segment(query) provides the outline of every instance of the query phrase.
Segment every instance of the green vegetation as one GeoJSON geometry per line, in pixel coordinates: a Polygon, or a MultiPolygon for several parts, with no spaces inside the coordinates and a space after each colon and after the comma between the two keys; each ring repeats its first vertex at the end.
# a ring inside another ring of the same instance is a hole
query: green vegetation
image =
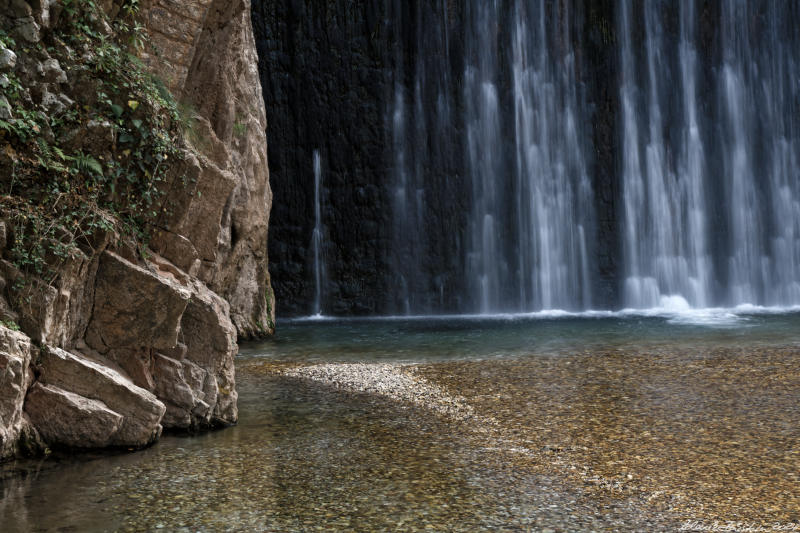
{"type": "Polygon", "coordinates": [[[0,325],[1,325],[6,328],[13,331],[20,331],[20,327],[16,324],[16,322],[9,320],[0,320],[0,325]]]}
{"type": "Polygon", "coordinates": [[[237,114],[233,127],[234,134],[238,137],[241,138],[245,137],[247,133],[247,125],[242,119],[241,115],[237,114]]]}
{"type": "Polygon", "coordinates": [[[4,93],[10,104],[11,119],[0,120],[0,210],[13,231],[8,258],[27,278],[36,277],[52,285],[58,278],[59,267],[80,249],[90,251],[103,235],[115,235],[142,248],[153,225],[158,225],[166,213],[165,195],[173,166],[182,159],[184,131],[190,126],[186,110],[181,108],[161,81],[152,75],[135,54],[142,48],[143,28],[136,22],[139,0],[127,0],[117,21],[110,21],[92,0],[60,0],[64,8],[56,29],[30,48],[22,50],[12,38],[0,30],[0,42],[20,54],[57,59],[62,69],[69,74],[69,88],[48,114],[34,104],[25,80],[11,72],[4,93]]]}

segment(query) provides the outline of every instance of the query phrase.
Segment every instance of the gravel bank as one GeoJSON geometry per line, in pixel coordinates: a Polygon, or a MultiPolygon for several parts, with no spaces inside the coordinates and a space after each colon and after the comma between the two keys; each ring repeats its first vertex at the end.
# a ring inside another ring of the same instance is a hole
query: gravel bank
{"type": "Polygon", "coordinates": [[[416,374],[415,366],[396,363],[366,364],[361,363],[348,364],[322,364],[292,368],[286,371],[284,375],[330,384],[340,390],[357,393],[375,394],[405,404],[409,404],[430,409],[436,412],[458,420],[474,420],[478,418],[485,423],[494,423],[476,414],[473,408],[461,397],[451,395],[436,385],[416,374]]]}

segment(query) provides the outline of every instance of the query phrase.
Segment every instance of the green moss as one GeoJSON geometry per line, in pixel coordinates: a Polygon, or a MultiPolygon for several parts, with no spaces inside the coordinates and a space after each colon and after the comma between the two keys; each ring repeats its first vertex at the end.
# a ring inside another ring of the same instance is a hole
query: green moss
{"type": "Polygon", "coordinates": [[[235,122],[233,128],[234,135],[240,138],[244,138],[247,133],[247,124],[242,121],[241,115],[237,114],[235,122]]]}

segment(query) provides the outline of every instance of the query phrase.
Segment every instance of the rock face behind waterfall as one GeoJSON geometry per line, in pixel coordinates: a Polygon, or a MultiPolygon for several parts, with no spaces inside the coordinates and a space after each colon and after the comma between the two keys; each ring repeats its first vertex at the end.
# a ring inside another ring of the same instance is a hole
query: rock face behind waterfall
{"type": "MultiPolygon", "coordinates": [[[[266,238],[271,201],[266,154],[266,117],[258,78],[256,52],[251,28],[249,0],[195,0],[183,4],[165,0],[140,1],[144,48],[139,51],[142,60],[195,115],[194,134],[182,162],[172,170],[174,182],[187,184],[167,190],[168,215],[150,235],[148,251],[140,252],[110,232],[92,242],[91,252],[79,252],[64,262],[53,284],[35,283],[22,299],[18,293],[22,274],[9,259],[13,236],[12,226],[0,219],[0,459],[50,446],[93,448],[110,446],[141,447],[156,441],[163,429],[197,430],[235,423],[238,416],[234,364],[238,339],[269,334],[273,329],[274,306],[267,265],[266,238]]],[[[18,42],[34,43],[46,37],[61,13],[52,2],[0,1],[0,27],[7,29],[18,42]]],[[[69,73],[48,77],[39,56],[0,47],[0,71],[14,72],[32,91],[56,93],[66,103],[74,92],[82,90],[69,73]]],[[[112,21],[123,9],[123,1],[107,0],[98,3],[112,21]]],[[[91,152],[92,133],[81,132],[91,152]]],[[[98,149],[109,140],[98,137],[98,149]]]]}
{"type": "Polygon", "coordinates": [[[412,2],[280,0],[254,3],[253,17],[270,128],[269,152],[275,201],[269,245],[276,296],[283,315],[306,315],[318,312],[313,303],[320,292],[323,315],[417,314],[531,311],[543,307],[580,309],[600,300],[615,305],[616,220],[613,127],[615,49],[597,28],[613,27],[614,15],[612,2],[429,1],[412,2]],[[314,270],[314,189],[313,152],[321,155],[325,183],[321,192],[325,285],[316,292],[314,270]],[[592,117],[579,83],[571,83],[571,75],[603,86],[603,102],[593,101],[598,117],[592,117]],[[608,196],[597,207],[583,201],[591,189],[608,196]],[[517,133],[522,117],[546,117],[517,133]],[[551,298],[543,297],[541,287],[563,287],[551,298]],[[574,113],[575,132],[568,130],[565,109],[574,113]],[[590,150],[594,137],[609,145],[590,150]],[[533,146],[533,140],[551,140],[545,148],[533,146]],[[538,64],[550,64],[549,71],[536,71],[538,64]],[[493,293],[484,306],[483,292],[493,293]]]}
{"type": "MultiPolygon", "coordinates": [[[[272,219],[281,221],[280,225],[271,224],[269,246],[274,287],[282,316],[316,314],[313,277],[314,265],[312,236],[315,224],[314,151],[319,150],[325,186],[321,195],[323,224],[322,255],[330,273],[328,286],[323,295],[325,314],[385,314],[382,300],[396,285],[385,276],[389,268],[383,253],[390,241],[391,208],[384,189],[389,171],[384,162],[389,140],[383,127],[385,65],[392,52],[381,29],[385,22],[382,2],[341,0],[318,2],[253,1],[253,21],[266,100],[280,111],[269,113],[271,182],[276,198],[272,219]]],[[[441,201],[455,204],[455,198],[449,196],[441,201]]]]}
{"type": "Polygon", "coordinates": [[[793,306],[800,304],[800,142],[798,2],[703,0],[565,0],[561,1],[499,0],[360,1],[273,0],[254,3],[253,21],[262,62],[260,66],[271,131],[269,151],[276,203],[270,241],[274,289],[284,315],[328,315],[493,313],[661,307],[683,302],[695,308],[738,305],[793,306]],[[312,153],[320,153],[324,177],[321,191],[316,195],[312,153]],[[320,284],[316,257],[322,255],[326,277],[320,284]],[[315,197],[320,197],[321,218],[315,225],[315,197]],[[313,245],[316,226],[323,228],[320,246],[313,245]]]}

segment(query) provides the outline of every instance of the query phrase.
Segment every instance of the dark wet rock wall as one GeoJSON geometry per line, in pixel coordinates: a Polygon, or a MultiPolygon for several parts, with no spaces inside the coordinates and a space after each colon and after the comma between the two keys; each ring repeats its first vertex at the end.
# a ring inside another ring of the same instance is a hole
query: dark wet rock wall
{"type": "MultiPolygon", "coordinates": [[[[465,278],[465,233],[473,197],[465,175],[463,97],[456,82],[450,92],[451,118],[447,130],[436,129],[436,94],[422,94],[422,113],[430,118],[424,130],[406,127],[402,143],[428,147],[415,152],[413,161],[407,162],[424,181],[426,198],[421,232],[401,227],[393,218],[397,160],[392,125],[397,83],[404,87],[403,95],[412,103],[421,63],[426,73],[437,72],[456,80],[463,76],[466,36],[463,2],[367,1],[264,0],[253,3],[253,21],[268,119],[269,161],[274,198],[270,229],[270,268],[279,316],[311,315],[315,291],[312,240],[314,221],[313,152],[319,149],[322,173],[321,206],[324,229],[323,313],[328,314],[402,314],[406,312],[468,312],[474,309],[465,278]],[[446,42],[425,29],[432,24],[446,27],[446,42]],[[403,301],[404,292],[420,296],[403,301]]],[[[613,308],[617,303],[618,275],[614,258],[618,258],[615,139],[617,103],[615,29],[613,2],[577,2],[568,24],[575,43],[560,43],[566,47],[578,45],[576,67],[592,119],[590,169],[597,196],[597,264],[593,299],[613,308]]],[[[512,83],[510,71],[498,72],[501,92],[512,83]]],[[[511,26],[510,8],[502,9],[500,25],[511,26]]],[[[507,98],[501,102],[502,113],[510,118],[512,102],[507,98]]]]}
{"type": "MultiPolygon", "coordinates": [[[[269,161],[274,199],[270,231],[270,269],[280,317],[312,314],[316,271],[322,269],[321,307],[324,314],[343,315],[458,313],[479,311],[470,264],[470,225],[474,225],[475,188],[471,186],[466,143],[464,72],[476,51],[469,10],[480,4],[464,0],[363,0],[263,0],[254,2],[253,17],[268,119],[269,161]],[[322,265],[314,263],[312,236],[315,221],[313,151],[319,151],[321,164],[322,265]]],[[[582,157],[592,186],[593,210],[588,227],[590,298],[592,308],[614,309],[623,306],[623,290],[626,279],[622,169],[620,2],[609,0],[543,3],[548,31],[545,43],[556,61],[570,54],[576,87],[582,157]]],[[[717,0],[698,0],[692,4],[696,19],[698,108],[709,125],[721,114],[718,77],[723,55],[720,24],[723,4],[717,0]]],[[[491,31],[500,45],[494,79],[499,96],[498,175],[513,174],[515,155],[510,36],[514,27],[514,2],[502,1],[491,31]]],[[[705,213],[712,236],[709,247],[718,294],[725,288],[731,244],[727,230],[723,167],[717,132],[704,125],[707,196],[712,199],[705,213]]],[[[521,231],[512,209],[497,215],[499,254],[509,259],[501,277],[511,280],[521,231]]],[[[657,2],[666,51],[676,49],[682,21],[678,3],[657,2]]],[[[682,111],[675,58],[670,56],[663,108],[665,126],[675,122],[682,111]]],[[[637,22],[631,29],[639,75],[640,98],[646,98],[646,28],[637,22]]],[[[758,40],[769,3],[752,2],[752,39],[758,40]]],[[[512,200],[521,193],[512,179],[504,179],[497,194],[512,200]]],[[[632,2],[631,15],[636,22],[644,19],[644,3],[632,2]]],[[[517,290],[511,282],[502,290],[501,299],[515,299],[517,290]]],[[[681,133],[665,127],[664,137],[673,146],[681,133]]],[[[787,14],[797,11],[787,3],[787,14]]]]}

